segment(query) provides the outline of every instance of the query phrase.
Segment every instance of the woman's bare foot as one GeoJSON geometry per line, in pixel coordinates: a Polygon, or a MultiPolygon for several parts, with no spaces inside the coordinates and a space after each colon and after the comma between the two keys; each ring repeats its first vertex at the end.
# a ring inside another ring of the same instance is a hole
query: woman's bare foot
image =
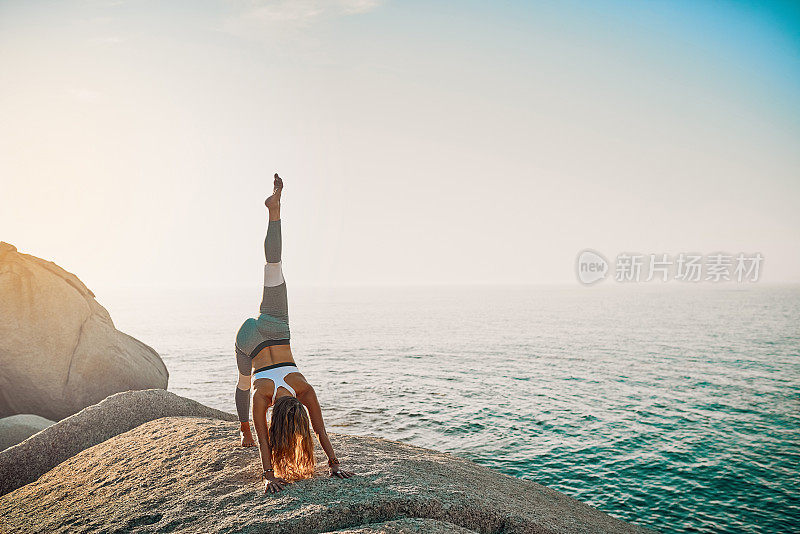
{"type": "Polygon", "coordinates": [[[241,447],[255,447],[256,445],[250,427],[249,423],[240,423],[240,429],[241,447]]]}
{"type": "Polygon", "coordinates": [[[283,181],[276,172],[274,175],[273,194],[265,200],[265,205],[271,212],[280,208],[280,204],[281,194],[283,187],[283,181]]]}

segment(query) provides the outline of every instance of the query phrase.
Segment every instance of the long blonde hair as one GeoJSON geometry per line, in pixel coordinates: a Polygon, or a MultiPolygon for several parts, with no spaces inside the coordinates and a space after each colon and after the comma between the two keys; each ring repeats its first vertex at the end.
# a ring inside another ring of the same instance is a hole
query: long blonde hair
{"type": "Polygon", "coordinates": [[[287,395],[277,399],[273,405],[269,431],[269,440],[272,456],[272,464],[276,475],[291,481],[313,477],[315,463],[314,450],[309,421],[305,408],[295,397],[287,395]]]}

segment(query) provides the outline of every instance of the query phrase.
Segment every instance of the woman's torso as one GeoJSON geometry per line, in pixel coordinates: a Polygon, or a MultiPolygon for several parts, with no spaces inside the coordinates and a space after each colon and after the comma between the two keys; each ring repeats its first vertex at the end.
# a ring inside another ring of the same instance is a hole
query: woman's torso
{"type": "MultiPolygon", "coordinates": [[[[296,365],[291,350],[290,345],[276,345],[265,347],[253,358],[252,368],[255,370],[279,363],[292,363],[296,365]]],[[[284,379],[295,391],[296,396],[302,394],[307,389],[308,384],[302,374],[298,372],[293,372],[285,376],[284,379]]],[[[272,380],[266,379],[254,380],[254,386],[257,389],[263,386],[274,387],[272,380]],[[258,384],[262,382],[265,384],[258,384]]],[[[284,388],[280,386],[275,398],[292,394],[284,388]]]]}
{"type": "Polygon", "coordinates": [[[295,363],[291,350],[290,345],[286,344],[287,345],[276,345],[264,347],[252,360],[254,369],[260,368],[279,363],[295,363]]]}

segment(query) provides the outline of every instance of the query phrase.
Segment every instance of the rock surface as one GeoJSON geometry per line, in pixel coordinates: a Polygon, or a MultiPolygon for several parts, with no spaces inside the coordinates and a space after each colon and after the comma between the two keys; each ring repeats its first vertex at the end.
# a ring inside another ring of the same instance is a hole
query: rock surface
{"type": "Polygon", "coordinates": [[[373,523],[368,525],[338,530],[336,532],[342,534],[399,534],[414,533],[437,534],[471,534],[477,531],[463,528],[448,522],[422,518],[405,518],[377,523],[373,523]]]}
{"type": "Polygon", "coordinates": [[[0,451],[6,449],[23,441],[34,434],[53,424],[54,422],[39,416],[31,414],[19,414],[0,419],[0,451]]]}
{"type": "Polygon", "coordinates": [[[86,449],[153,419],[170,416],[196,416],[213,418],[229,421],[238,421],[237,416],[207,407],[197,402],[160,389],[121,392],[109,397],[98,404],[91,406],[72,416],[58,422],[18,444],[0,452],[0,496],[31,482],[65,460],[86,449]]]}
{"type": "Polygon", "coordinates": [[[44,532],[231,532],[318,533],[342,530],[362,534],[381,532],[584,533],[594,532],[633,533],[647,530],[621,521],[547,487],[501,474],[454,456],[383,439],[332,434],[331,439],[341,461],[358,475],[348,480],[328,478],[323,453],[317,446],[317,477],[295,483],[278,495],[264,495],[259,475],[260,469],[257,449],[237,447],[237,423],[204,418],[170,417],[153,420],[83,451],[54,468],[33,483],[0,497],[0,532],[27,532],[32,524],[44,532]]]}
{"type": "Polygon", "coordinates": [[[158,354],[150,347],[116,329],[106,309],[97,302],[93,293],[75,276],[52,263],[30,255],[19,253],[11,244],[0,242],[0,376],[0,416],[22,413],[33,413],[54,420],[62,419],[117,392],[137,389],[166,388],[168,379],[167,369],[158,354]]]}

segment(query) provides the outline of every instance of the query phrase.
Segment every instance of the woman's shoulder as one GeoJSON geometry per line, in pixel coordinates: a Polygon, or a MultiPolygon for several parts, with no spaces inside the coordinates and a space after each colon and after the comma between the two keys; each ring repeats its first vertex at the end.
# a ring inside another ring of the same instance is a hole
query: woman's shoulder
{"type": "Polygon", "coordinates": [[[310,389],[311,389],[311,385],[306,379],[304,375],[298,370],[298,371],[287,374],[284,379],[295,391],[297,395],[304,393],[310,389]]]}

